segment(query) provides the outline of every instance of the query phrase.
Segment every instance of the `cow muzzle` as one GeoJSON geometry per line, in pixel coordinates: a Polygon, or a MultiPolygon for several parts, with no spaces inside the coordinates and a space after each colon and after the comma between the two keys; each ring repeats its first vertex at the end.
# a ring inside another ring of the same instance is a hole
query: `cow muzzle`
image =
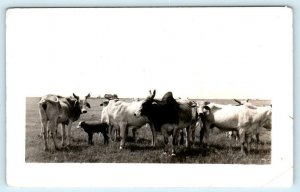
{"type": "Polygon", "coordinates": [[[85,109],[83,109],[81,110],[82,114],[83,114],[87,113],[87,110],[85,109]]]}

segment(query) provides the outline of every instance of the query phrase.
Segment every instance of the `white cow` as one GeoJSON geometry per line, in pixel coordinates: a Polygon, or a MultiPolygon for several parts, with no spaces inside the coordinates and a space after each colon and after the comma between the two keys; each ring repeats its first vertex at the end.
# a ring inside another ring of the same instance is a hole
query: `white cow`
{"type": "Polygon", "coordinates": [[[208,140],[209,133],[209,129],[214,126],[222,130],[231,131],[237,131],[238,135],[240,139],[241,147],[241,151],[245,150],[244,149],[244,145],[246,144],[246,152],[249,152],[249,145],[253,134],[257,134],[262,126],[266,124],[266,122],[271,121],[272,111],[270,106],[262,107],[257,108],[245,105],[236,106],[228,105],[223,105],[214,103],[210,103],[203,107],[203,112],[200,116],[203,123],[204,128],[200,135],[200,142],[202,142],[203,136],[204,134],[208,140]]]}
{"type": "MultiPolygon", "coordinates": [[[[118,131],[120,131],[120,137],[121,141],[120,144],[120,148],[121,150],[124,146],[128,128],[132,128],[133,137],[135,137],[136,128],[137,129],[138,129],[150,122],[149,121],[148,118],[144,117],[140,117],[134,116],[134,113],[141,107],[142,101],[135,101],[131,103],[123,102],[125,101],[114,100],[110,100],[107,105],[102,112],[103,119],[101,120],[107,122],[111,125],[118,131]]],[[[156,133],[153,126],[150,126],[152,133],[152,146],[156,146],[156,133]]]]}

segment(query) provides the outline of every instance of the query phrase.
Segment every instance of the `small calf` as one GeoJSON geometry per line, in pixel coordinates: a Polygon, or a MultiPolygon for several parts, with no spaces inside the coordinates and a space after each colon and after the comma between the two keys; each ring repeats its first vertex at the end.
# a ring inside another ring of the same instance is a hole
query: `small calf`
{"type": "Polygon", "coordinates": [[[107,123],[93,122],[88,122],[82,121],[78,124],[77,128],[83,128],[84,130],[88,135],[88,144],[93,145],[93,134],[95,133],[99,133],[101,132],[104,137],[104,144],[108,144],[109,140],[109,137],[107,136],[109,125],[107,123]]]}

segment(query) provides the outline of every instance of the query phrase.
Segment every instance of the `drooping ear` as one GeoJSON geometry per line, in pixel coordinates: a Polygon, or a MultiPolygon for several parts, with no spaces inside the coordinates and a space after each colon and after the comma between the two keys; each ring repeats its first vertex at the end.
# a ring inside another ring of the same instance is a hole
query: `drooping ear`
{"type": "Polygon", "coordinates": [[[90,98],[90,92],[89,94],[85,96],[85,100],[86,99],[90,98]]]}
{"type": "Polygon", "coordinates": [[[89,103],[87,102],[84,104],[89,108],[91,108],[89,103]]]}
{"type": "Polygon", "coordinates": [[[192,100],[193,105],[192,103],[192,107],[197,107],[198,106],[197,102],[193,101],[192,100]]]}
{"type": "MultiPolygon", "coordinates": [[[[241,101],[240,101],[236,99],[234,99],[234,101],[241,105],[241,101]]],[[[248,102],[248,101],[247,100],[247,102],[248,102]]]]}
{"type": "Polygon", "coordinates": [[[79,97],[73,93],[74,99],[75,97],[78,101],[79,99],[79,97]]]}

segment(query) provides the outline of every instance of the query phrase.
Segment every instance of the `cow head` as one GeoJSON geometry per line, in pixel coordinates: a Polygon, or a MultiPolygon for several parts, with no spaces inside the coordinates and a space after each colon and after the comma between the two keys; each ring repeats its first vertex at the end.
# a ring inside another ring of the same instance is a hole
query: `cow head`
{"type": "Polygon", "coordinates": [[[150,94],[141,104],[141,106],[134,114],[134,116],[148,116],[152,114],[153,113],[153,109],[156,108],[157,104],[157,103],[154,99],[156,92],[156,90],[154,90],[153,93],[150,91],[149,90],[150,94]]]}
{"type": "Polygon", "coordinates": [[[267,108],[266,114],[265,116],[266,118],[264,119],[264,123],[263,123],[265,128],[270,130],[272,127],[272,105],[268,106],[266,106],[267,108]]]}
{"type": "Polygon", "coordinates": [[[73,95],[75,99],[74,104],[74,108],[79,109],[80,111],[80,113],[87,113],[86,107],[90,108],[90,104],[87,101],[87,100],[90,96],[90,92],[88,95],[86,95],[84,99],[80,99],[78,95],[77,97],[77,95],[73,93],[73,95]]]}

